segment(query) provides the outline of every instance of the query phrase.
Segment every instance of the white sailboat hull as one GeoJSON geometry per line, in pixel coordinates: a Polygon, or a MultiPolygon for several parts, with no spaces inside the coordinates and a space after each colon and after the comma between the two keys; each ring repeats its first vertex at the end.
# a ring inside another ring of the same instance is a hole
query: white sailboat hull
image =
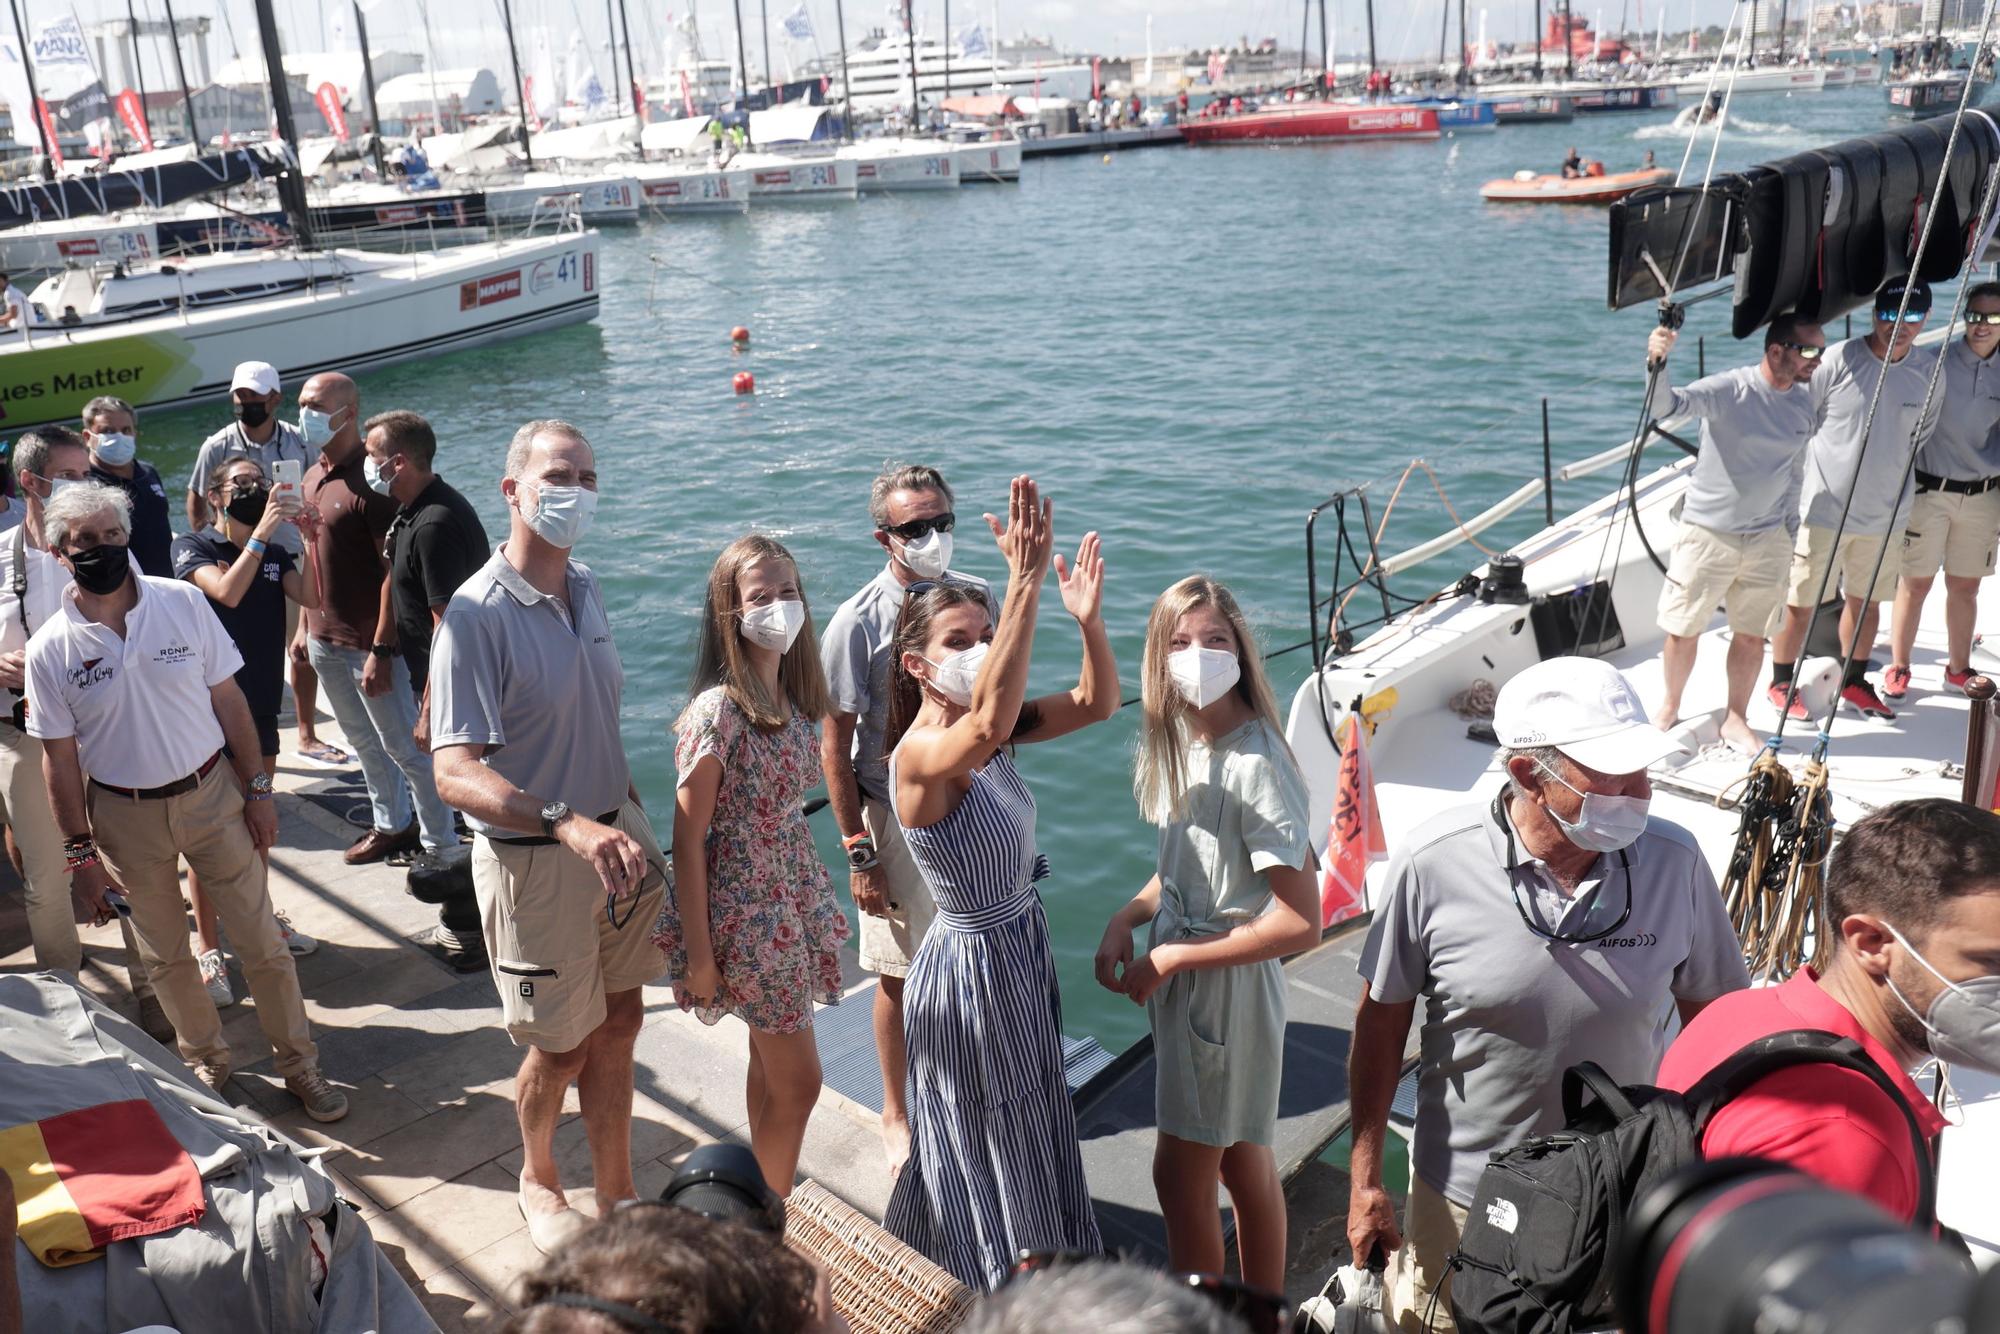
{"type": "Polygon", "coordinates": [[[854,198],[857,193],[857,165],[854,161],[835,156],[793,158],[778,154],[739,154],[734,163],[750,170],[752,200],[782,203],[854,198]]]}
{"type": "Polygon", "coordinates": [[[631,169],[644,210],[657,216],[674,216],[721,213],[742,213],[749,209],[752,192],[752,171],[734,166],[716,167],[705,164],[676,163],[672,164],[638,164],[631,169]]]}
{"type": "Polygon", "coordinates": [[[881,144],[859,143],[841,148],[837,157],[853,166],[858,190],[864,192],[955,190],[959,184],[955,154],[951,146],[942,144],[920,146],[892,141],[881,144]]]}
{"type": "MultiPolygon", "coordinates": [[[[143,408],[216,400],[226,393],[234,366],[244,360],[272,361],[289,384],[321,370],[361,371],[495,342],[594,318],[599,306],[598,235],[587,231],[396,257],[357,251],[327,251],[310,261],[320,280],[306,292],[124,322],[68,327],[37,325],[30,342],[10,333],[0,341],[0,421],[10,431],[52,421],[74,421],[88,397],[112,392],[143,408]]],[[[216,257],[240,265],[241,257],[216,257]]]]}
{"type": "MultiPolygon", "coordinates": [[[[1738,70],[1734,75],[1734,94],[1777,92],[1809,92],[1821,90],[1827,82],[1827,69],[1821,66],[1780,66],[1768,68],[1738,70]]],[[[1673,86],[1683,95],[1698,96],[1711,88],[1709,71],[1704,67],[1700,72],[1673,80],[1673,86]]],[[[1725,64],[1714,76],[1713,90],[1719,94],[1729,86],[1731,73],[1725,64]]]]}
{"type": "Polygon", "coordinates": [[[641,195],[636,181],[630,175],[614,175],[566,178],[559,173],[536,171],[514,179],[517,183],[495,183],[484,187],[488,217],[494,222],[508,223],[547,222],[562,215],[568,200],[573,196],[578,200],[583,222],[589,226],[631,224],[638,222],[641,195]]]}
{"type": "Polygon", "coordinates": [[[960,183],[998,182],[1009,183],[1020,181],[1022,146],[1018,139],[999,139],[956,145],[960,183]]]}

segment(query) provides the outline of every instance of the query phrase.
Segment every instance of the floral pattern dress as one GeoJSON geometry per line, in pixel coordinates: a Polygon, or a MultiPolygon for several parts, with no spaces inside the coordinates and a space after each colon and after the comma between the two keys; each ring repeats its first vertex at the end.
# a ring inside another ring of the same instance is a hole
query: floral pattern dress
{"type": "Polygon", "coordinates": [[[723,772],[705,844],[711,944],[722,982],[718,996],[697,1004],[680,985],[688,966],[678,906],[670,893],[655,926],[653,940],[665,954],[679,1004],[709,1025],[732,1013],[762,1032],[789,1033],[810,1027],[813,1003],[837,1005],[842,987],[840,948],[850,933],[801,808],[805,794],[821,780],[820,752],[812,722],[796,714],[780,729],[768,732],[752,725],[719,685],[704,692],[693,704],[675,749],[679,781],[685,782],[703,755],[715,755],[723,772]]]}

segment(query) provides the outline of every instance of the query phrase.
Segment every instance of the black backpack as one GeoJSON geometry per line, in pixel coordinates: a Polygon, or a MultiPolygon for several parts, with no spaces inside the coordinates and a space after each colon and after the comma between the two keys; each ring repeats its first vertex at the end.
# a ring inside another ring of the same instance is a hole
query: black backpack
{"type": "Polygon", "coordinates": [[[1926,1140],[1902,1094],[1856,1041],[1827,1032],[1801,1029],[1777,1033],[1752,1042],[1727,1059],[1684,1094],[1642,1085],[1620,1087],[1595,1063],[1582,1063],[1564,1072],[1562,1095],[1565,1128],[1493,1154],[1481,1177],[1458,1248],[1449,1258],[1451,1303],[1460,1334],[1560,1334],[1615,1325],[1613,1266],[1629,1207],[1654,1185],[1701,1156],[1701,1135],[1717,1109],[1759,1080],[1794,1065],[1826,1063],[1861,1072],[1888,1094],[1906,1117],[1920,1168],[1918,1223],[1927,1228],[1934,1222],[1935,1183],[1926,1140]]]}

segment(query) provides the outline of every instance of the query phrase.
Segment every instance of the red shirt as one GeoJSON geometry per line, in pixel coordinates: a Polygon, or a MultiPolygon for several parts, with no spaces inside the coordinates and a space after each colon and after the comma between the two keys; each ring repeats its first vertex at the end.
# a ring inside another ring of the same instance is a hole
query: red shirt
{"type": "MultiPolygon", "coordinates": [[[[1868,1197],[1900,1219],[1914,1220],[1920,1180],[1905,1116],[1864,1074],[1820,1063],[1785,1070],[1762,1079],[1717,1112],[1706,1129],[1701,1147],[1708,1158],[1747,1154],[1785,1163],[1830,1185],[1868,1197]]],[[[1761,1037],[1792,1029],[1816,1029],[1855,1039],[1900,1091],[1927,1138],[1937,1135],[1946,1123],[1887,1048],[1863,1030],[1850,1011],[1819,985],[1811,970],[1803,970],[1781,985],[1733,992],[1709,1004],[1671,1045],[1656,1080],[1661,1087],[1683,1093],[1738,1049],[1761,1037]]]]}

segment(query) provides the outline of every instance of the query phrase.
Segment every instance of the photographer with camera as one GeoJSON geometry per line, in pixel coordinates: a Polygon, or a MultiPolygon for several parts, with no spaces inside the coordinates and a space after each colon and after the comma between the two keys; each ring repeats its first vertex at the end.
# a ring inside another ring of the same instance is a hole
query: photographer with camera
{"type": "MultiPolygon", "coordinates": [[[[1819,970],[1804,969],[1779,986],[1740,991],[1720,999],[1689,1024],[1667,1053],[1658,1084],[1683,1093],[1725,1059],[1756,1039],[1790,1029],[1819,1029],[1856,1040],[1892,1083],[1928,1138],[1940,1133],[1946,1121],[1905,1072],[1930,1059],[2000,1074],[2000,815],[1952,800],[1926,799],[1891,804],[1856,823],[1834,850],[1827,871],[1821,939],[1828,954],[1819,970]]],[[[1904,1112],[1865,1074],[1827,1064],[1808,1064],[1768,1075],[1725,1104],[1708,1123],[1701,1144],[1705,1157],[1756,1156],[1790,1165],[1830,1185],[1866,1196],[1900,1219],[1916,1221],[1922,1174],[1904,1112]]]]}

